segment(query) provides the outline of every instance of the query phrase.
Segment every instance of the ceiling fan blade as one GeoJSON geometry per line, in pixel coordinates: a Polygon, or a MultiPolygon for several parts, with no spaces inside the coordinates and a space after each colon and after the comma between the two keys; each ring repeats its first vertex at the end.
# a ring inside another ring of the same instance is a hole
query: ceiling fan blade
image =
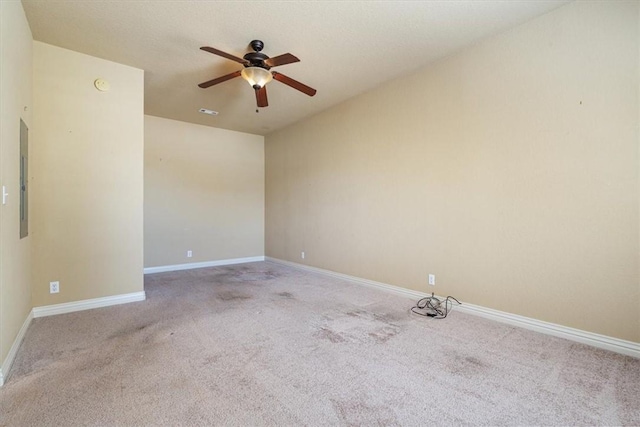
{"type": "Polygon", "coordinates": [[[292,63],[301,61],[297,57],[289,53],[287,53],[271,58],[267,59],[263,62],[269,67],[274,67],[292,63]]]}
{"type": "Polygon", "coordinates": [[[233,78],[238,77],[241,75],[241,70],[239,70],[229,74],[204,82],[198,85],[201,88],[207,88],[214,85],[224,82],[233,78]]]}
{"type": "Polygon", "coordinates": [[[225,58],[240,63],[244,65],[248,65],[250,63],[246,59],[240,58],[214,48],[206,46],[204,46],[200,48],[200,49],[208,52],[225,58]]]}
{"type": "Polygon", "coordinates": [[[310,96],[314,96],[317,92],[316,90],[297,81],[278,72],[273,71],[272,74],[274,79],[279,81],[310,96]]]}
{"type": "Polygon", "coordinates": [[[256,96],[257,106],[260,107],[267,107],[268,105],[266,86],[261,87],[263,88],[257,89],[255,90],[256,96]]]}

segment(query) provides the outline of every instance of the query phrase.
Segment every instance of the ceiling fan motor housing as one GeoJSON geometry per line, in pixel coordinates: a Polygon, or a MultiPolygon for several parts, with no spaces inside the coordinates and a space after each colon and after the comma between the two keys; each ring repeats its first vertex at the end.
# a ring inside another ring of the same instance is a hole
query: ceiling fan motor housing
{"type": "Polygon", "coordinates": [[[265,59],[266,60],[270,58],[266,54],[259,52],[264,48],[264,43],[259,40],[253,40],[250,44],[251,48],[255,50],[246,54],[242,57],[250,63],[245,65],[245,67],[251,67],[251,66],[263,68],[267,70],[271,68],[264,63],[265,59]]]}
{"type": "Polygon", "coordinates": [[[250,62],[244,67],[249,67],[253,66],[267,69],[271,69],[264,62],[265,60],[270,58],[267,55],[260,52],[252,52],[245,54],[243,58],[250,62]]]}

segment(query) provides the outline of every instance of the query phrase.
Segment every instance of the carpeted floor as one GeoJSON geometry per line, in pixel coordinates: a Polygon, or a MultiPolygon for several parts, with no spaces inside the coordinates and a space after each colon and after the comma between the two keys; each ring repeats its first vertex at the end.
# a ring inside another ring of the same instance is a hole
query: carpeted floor
{"type": "Polygon", "coordinates": [[[0,391],[0,425],[22,426],[65,425],[360,425],[478,424],[488,425],[640,425],[640,360],[456,312],[456,308],[445,320],[421,318],[407,311],[414,301],[385,292],[267,262],[149,275],[144,278],[148,301],[33,320],[6,384],[0,391]]]}

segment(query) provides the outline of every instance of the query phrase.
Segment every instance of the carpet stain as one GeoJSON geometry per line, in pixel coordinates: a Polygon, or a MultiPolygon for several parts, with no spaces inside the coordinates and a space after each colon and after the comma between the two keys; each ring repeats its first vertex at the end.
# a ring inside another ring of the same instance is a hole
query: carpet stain
{"type": "Polygon", "coordinates": [[[347,311],[345,314],[350,317],[357,318],[372,318],[373,316],[371,312],[361,309],[357,309],[355,310],[347,311]]]}
{"type": "Polygon", "coordinates": [[[75,371],[82,372],[89,371],[95,374],[108,368],[112,365],[113,361],[113,357],[109,355],[102,357],[100,355],[90,354],[82,355],[81,357],[73,359],[68,362],[72,366],[75,371]]]}
{"type": "Polygon", "coordinates": [[[469,364],[475,366],[481,367],[485,367],[488,366],[478,359],[474,357],[465,357],[465,361],[469,364]]]}
{"type": "Polygon", "coordinates": [[[376,343],[381,344],[385,343],[395,336],[400,332],[399,328],[391,327],[384,327],[374,331],[368,333],[368,336],[372,338],[376,343]]]}
{"type": "Polygon", "coordinates": [[[398,324],[401,319],[399,316],[394,313],[376,313],[360,309],[346,312],[345,314],[350,317],[359,318],[382,323],[392,326],[398,326],[398,324]]]}
{"type": "Polygon", "coordinates": [[[216,297],[219,300],[227,302],[236,301],[240,301],[252,299],[252,296],[245,294],[237,292],[229,291],[224,291],[217,294],[216,297]]]}
{"type": "Polygon", "coordinates": [[[215,273],[207,275],[206,278],[207,282],[211,284],[216,285],[223,284],[235,278],[236,276],[237,275],[226,272],[222,272],[220,273],[215,273]]]}
{"type": "Polygon", "coordinates": [[[328,323],[338,325],[342,331],[342,337],[348,341],[358,343],[365,343],[382,344],[386,343],[395,336],[401,333],[402,327],[396,321],[396,317],[390,314],[381,313],[376,313],[361,309],[356,309],[341,313],[333,318],[326,318],[328,323]]]}
{"type": "Polygon", "coordinates": [[[112,334],[107,338],[111,339],[118,339],[127,337],[135,335],[143,331],[152,324],[146,323],[148,324],[134,325],[130,327],[124,328],[112,334]]]}
{"type": "Polygon", "coordinates": [[[449,353],[449,356],[445,359],[447,362],[445,369],[452,374],[462,376],[467,378],[485,374],[492,367],[476,357],[468,356],[461,356],[454,351],[449,353]]]}
{"type": "Polygon", "coordinates": [[[227,269],[210,273],[206,275],[207,281],[212,284],[222,284],[231,282],[236,283],[271,281],[281,276],[278,273],[267,270],[268,271],[259,271],[243,268],[236,268],[232,269],[227,269]]]}
{"type": "Polygon", "coordinates": [[[330,329],[326,328],[321,328],[320,330],[314,333],[314,337],[322,339],[327,340],[333,343],[341,343],[347,340],[340,334],[330,329]]]}
{"type": "Polygon", "coordinates": [[[295,299],[294,295],[292,293],[288,292],[280,292],[275,294],[283,298],[288,299],[295,299]]]}
{"type": "Polygon", "coordinates": [[[255,271],[254,269],[246,268],[237,272],[235,279],[242,282],[251,281],[270,281],[276,279],[281,275],[275,272],[270,270],[262,271],[255,271]]]}
{"type": "Polygon", "coordinates": [[[388,405],[371,405],[361,401],[343,401],[331,399],[332,404],[337,414],[344,423],[349,426],[399,426],[401,425],[393,412],[388,405]]]}
{"type": "Polygon", "coordinates": [[[215,364],[222,358],[222,355],[210,355],[205,358],[202,363],[202,366],[205,366],[215,364]]]}

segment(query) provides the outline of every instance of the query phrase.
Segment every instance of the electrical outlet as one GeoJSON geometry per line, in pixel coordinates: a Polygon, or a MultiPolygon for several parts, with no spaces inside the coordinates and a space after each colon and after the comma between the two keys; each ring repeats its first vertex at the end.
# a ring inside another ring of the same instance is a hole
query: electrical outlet
{"type": "Polygon", "coordinates": [[[429,285],[435,285],[435,275],[433,274],[429,274],[428,277],[428,281],[429,285]]]}
{"type": "Polygon", "coordinates": [[[59,281],[52,281],[54,282],[50,282],[50,292],[51,294],[55,293],[59,293],[60,290],[59,285],[59,281]]]}
{"type": "Polygon", "coordinates": [[[188,250],[187,253],[187,257],[190,258],[192,257],[192,250],[188,250]]]}
{"type": "Polygon", "coordinates": [[[301,258],[304,259],[305,259],[305,253],[303,250],[301,253],[301,258]]]}

